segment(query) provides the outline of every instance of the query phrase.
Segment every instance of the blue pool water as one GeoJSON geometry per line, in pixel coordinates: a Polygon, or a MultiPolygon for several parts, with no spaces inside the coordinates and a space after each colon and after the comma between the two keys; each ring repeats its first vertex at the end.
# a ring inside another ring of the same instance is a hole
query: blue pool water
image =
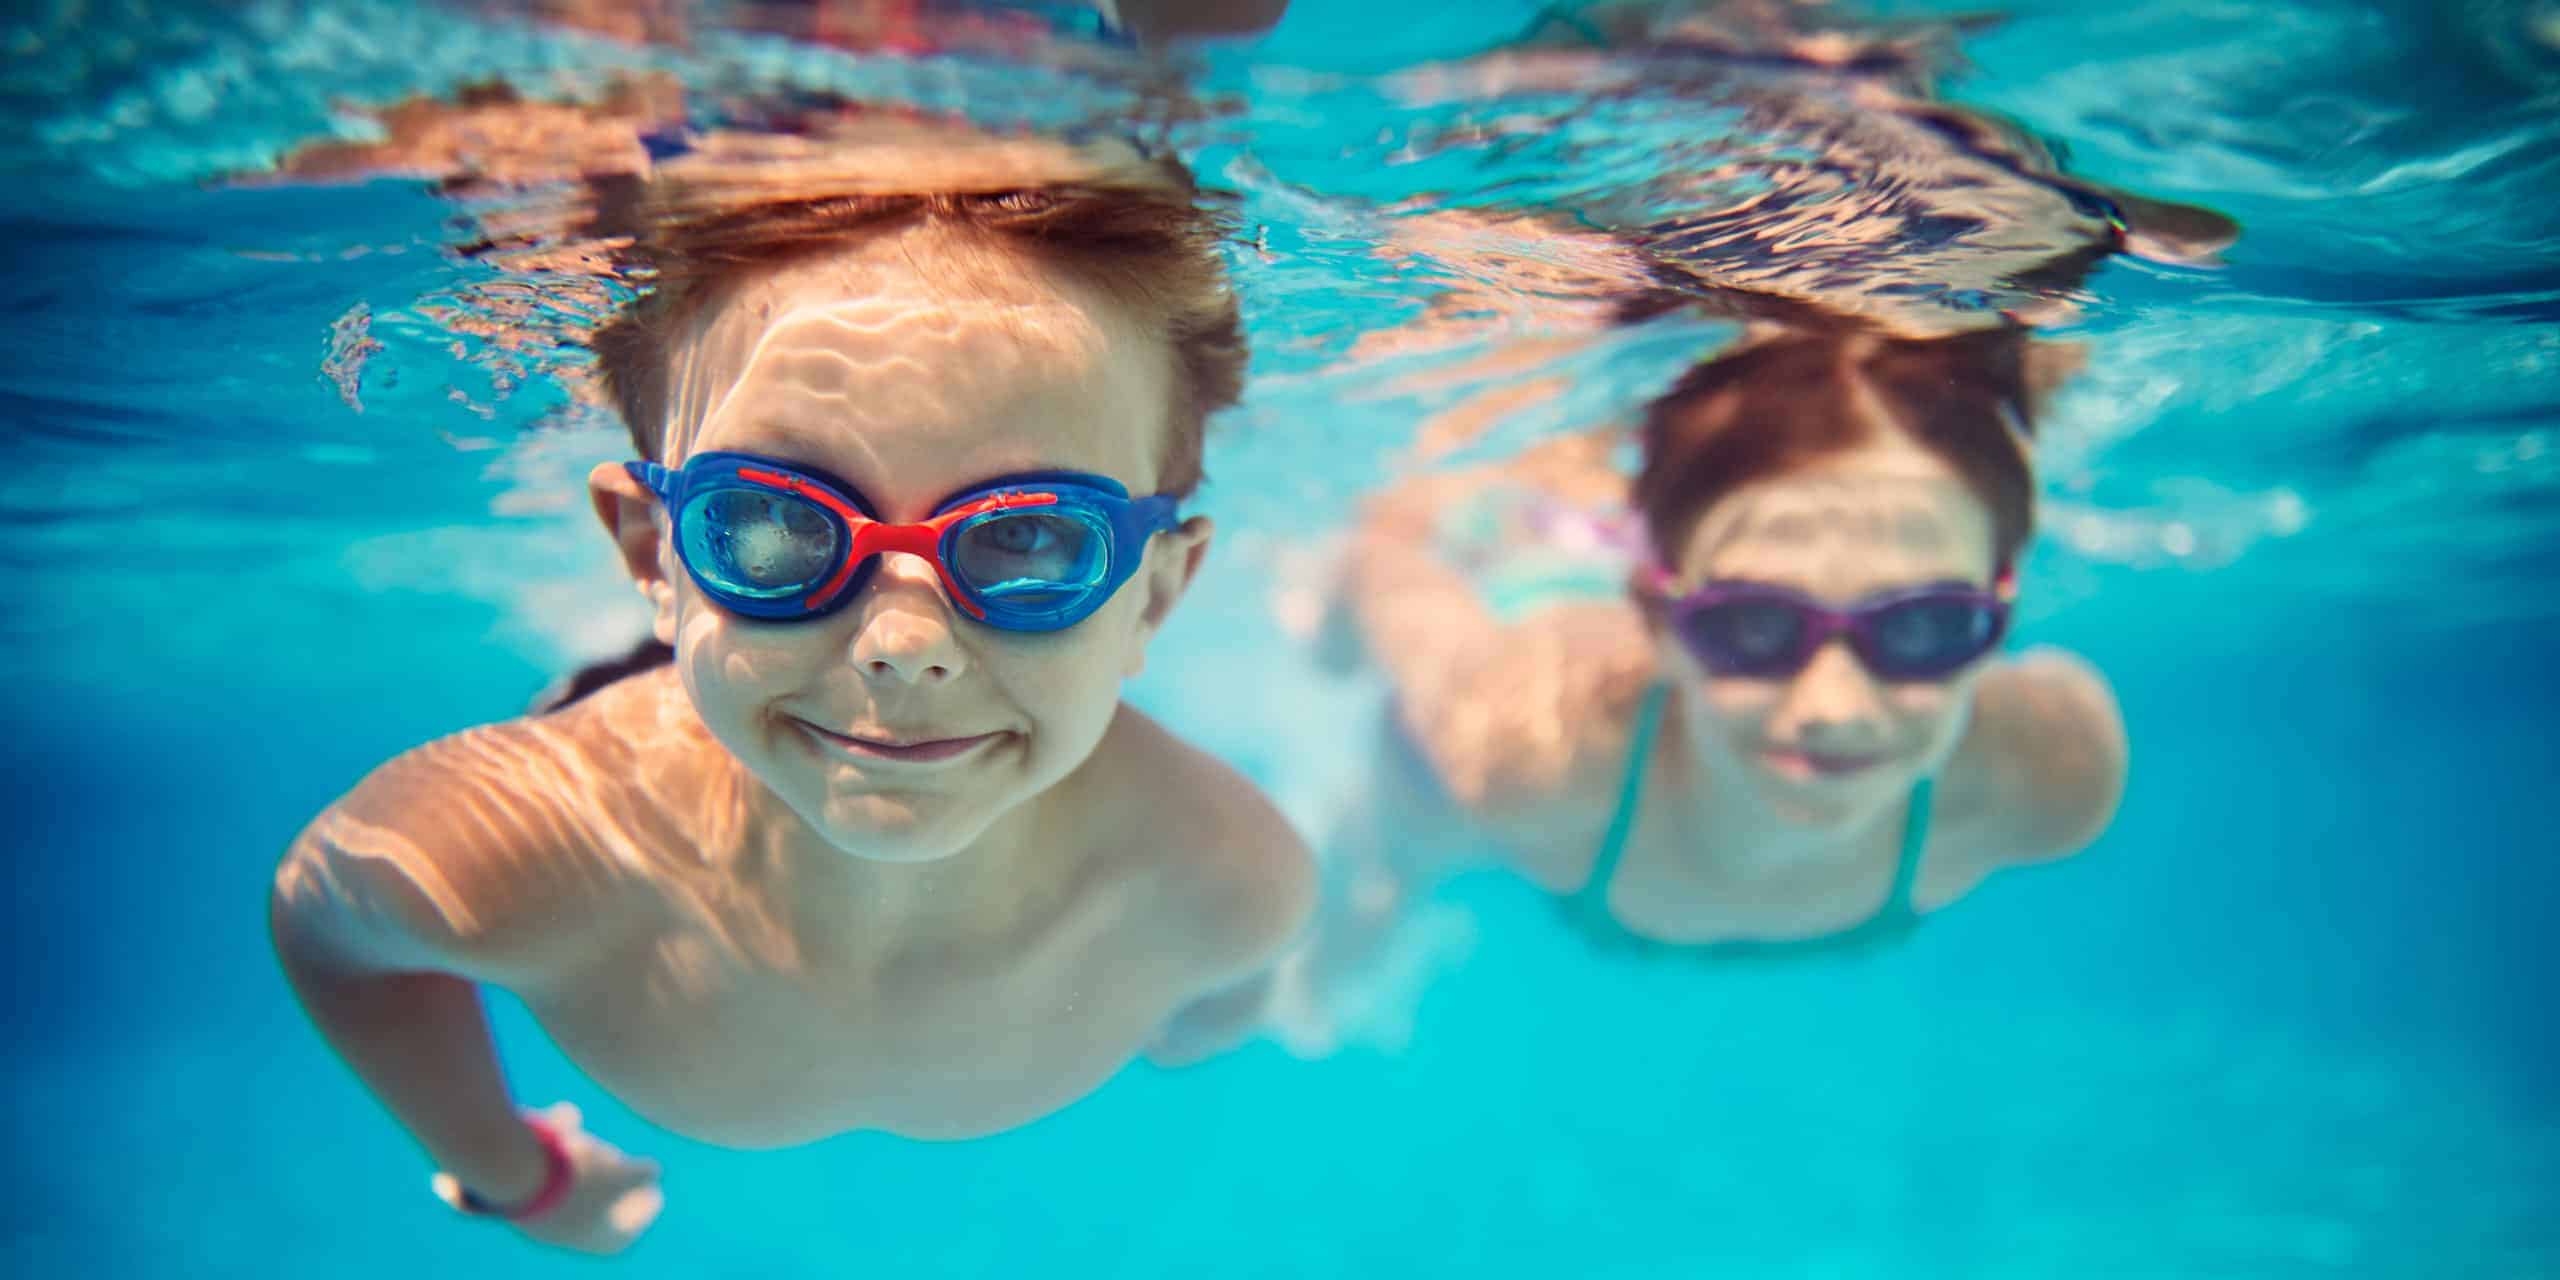
{"type": "MultiPolygon", "coordinates": [[[[2021,119],[2089,177],[2228,210],[2249,228],[2220,270],[2110,265],[2069,330],[2095,354],[2051,426],[2046,541],[2029,567],[2027,638],[2083,652],[2115,680],[2135,750],[2123,816],[2085,857],[1998,883],[1879,961],[1721,976],[1594,955],[1517,881],[1478,876],[1447,894],[1463,953],[1421,995],[1408,1036],[1307,1059],[1269,1042],[1183,1073],[1134,1066],[1090,1100],[1011,1135],[951,1146],[859,1135],[782,1153],[722,1152],[653,1129],[582,1080],[511,1006],[499,1026],[519,1093],[578,1100],[595,1130],[666,1162],[667,1213],[619,1269],[644,1276],[2539,1276],[2560,1274],[2560,986],[2552,633],[2560,600],[2560,17],[2549,4],[2053,2],[1969,38],[1950,96],[2021,119]]],[[[91,23],[13,16],[0,162],[12,339],[0,352],[0,558],[13,584],[0,624],[15,653],[0,789],[14,859],[3,1251],[14,1275],[268,1278],[551,1275],[577,1265],[443,1212],[414,1151],[300,1019],[268,956],[262,905],[273,858],[304,821],[382,758],[465,724],[509,716],[570,661],[617,645],[633,625],[574,485],[619,439],[537,383],[501,389],[481,351],[450,354],[414,309],[471,278],[443,253],[453,209],[407,183],[272,191],[214,184],[342,121],[334,100],[379,101],[488,72],[578,76],[638,55],[439,10],[346,4],[125,8],[91,23]],[[322,371],[333,333],[362,304],[381,344],[348,397],[322,371]]],[[[1531,8],[1303,0],[1270,38],[1207,69],[1247,105],[1192,138],[1200,165],[1270,237],[1238,259],[1257,345],[1257,386],[1210,446],[1222,548],[1131,696],[1265,785],[1313,830],[1359,765],[1376,689],[1323,668],[1273,620],[1272,591],[1449,392],[1350,352],[1352,334],[1429,293],[1434,264],[1400,275],[1376,253],[1370,207],[1395,186],[1379,75],[1498,43],[1531,8]]],[[[1625,406],[1696,348],[1657,333],[1587,371],[1560,416],[1625,406]]],[[[1560,175],[1429,157],[1433,201],[1467,205],[1560,175]]],[[[1505,423],[1513,441],[1588,420],[1505,423]]],[[[995,91],[954,71],[933,92],[995,91]]]]}

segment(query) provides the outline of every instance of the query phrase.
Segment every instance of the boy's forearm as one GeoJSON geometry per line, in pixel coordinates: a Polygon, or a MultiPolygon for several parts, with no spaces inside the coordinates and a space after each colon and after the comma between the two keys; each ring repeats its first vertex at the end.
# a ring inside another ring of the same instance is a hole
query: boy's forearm
{"type": "Polygon", "coordinates": [[[438,973],[355,973],[335,971],[325,961],[295,947],[279,928],[277,951],[290,982],[319,1032],[441,1169],[475,1192],[503,1205],[529,1199],[540,1189],[546,1170],[545,1153],[517,1114],[506,1089],[477,987],[465,979],[438,973]]]}

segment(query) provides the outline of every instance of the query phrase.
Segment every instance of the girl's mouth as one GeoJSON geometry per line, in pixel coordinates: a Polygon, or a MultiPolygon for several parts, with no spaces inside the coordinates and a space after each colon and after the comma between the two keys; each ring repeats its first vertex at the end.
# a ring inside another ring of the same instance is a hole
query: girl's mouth
{"type": "Polygon", "coordinates": [[[1805,750],[1800,748],[1772,747],[1763,750],[1762,757],[1773,771],[1783,776],[1796,779],[1835,779],[1863,774],[1883,765],[1891,758],[1881,753],[1865,754],[1848,754],[1805,750]]]}

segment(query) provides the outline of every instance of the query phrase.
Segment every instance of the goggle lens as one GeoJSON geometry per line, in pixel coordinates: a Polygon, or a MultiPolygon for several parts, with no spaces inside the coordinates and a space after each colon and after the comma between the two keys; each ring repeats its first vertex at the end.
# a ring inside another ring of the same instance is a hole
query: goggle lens
{"type": "Polygon", "coordinates": [[[1810,621],[1801,610],[1780,601],[1742,601],[1726,603],[1697,611],[1688,622],[1687,635],[1692,648],[1721,673],[1746,676],[1781,673],[1789,669],[1796,654],[1804,649],[1810,621]]]}
{"type": "Polygon", "coordinates": [[[955,580],[988,602],[1031,609],[1049,609],[1065,605],[1102,582],[1108,573],[1109,533],[1080,512],[1049,507],[1000,511],[968,521],[952,533],[946,554],[955,580]]]}
{"type": "Polygon", "coordinates": [[[1865,630],[1866,654],[1881,674],[1926,677],[1944,674],[1961,667],[1986,651],[1995,640],[1997,620],[1993,611],[1974,601],[1952,598],[1911,600],[1893,605],[1872,615],[1865,630]]]}
{"type": "Polygon", "coordinates": [[[804,592],[831,573],[840,543],[837,525],[821,508],[796,496],[762,489],[723,488],[695,497],[681,522],[686,562],[725,591],[754,600],[777,599],[804,592]]]}

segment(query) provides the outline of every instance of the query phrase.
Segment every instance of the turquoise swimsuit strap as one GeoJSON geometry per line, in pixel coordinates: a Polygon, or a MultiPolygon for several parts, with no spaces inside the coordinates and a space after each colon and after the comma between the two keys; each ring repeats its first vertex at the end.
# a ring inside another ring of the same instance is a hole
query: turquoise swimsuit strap
{"type": "Polygon", "coordinates": [[[1880,916],[1916,917],[1918,913],[1911,902],[1931,824],[1934,789],[1933,779],[1924,776],[1915,783],[1909,798],[1903,839],[1894,883],[1880,916]]]}
{"type": "Polygon", "coordinates": [[[1647,766],[1669,691],[1668,684],[1656,682],[1648,687],[1639,708],[1626,763],[1614,810],[1590,874],[1579,897],[1599,908],[1605,918],[1607,891],[1628,844],[1640,806],[1647,766]]]}
{"type": "MultiPolygon", "coordinates": [[[[1627,759],[1613,813],[1587,880],[1575,898],[1607,919],[1607,891],[1625,854],[1640,808],[1648,762],[1669,692],[1667,683],[1649,685],[1639,708],[1627,759]]],[[[1912,900],[1931,825],[1934,794],[1933,780],[1924,776],[1915,783],[1908,801],[1905,826],[1893,885],[1877,919],[1917,917],[1912,900]]]]}

